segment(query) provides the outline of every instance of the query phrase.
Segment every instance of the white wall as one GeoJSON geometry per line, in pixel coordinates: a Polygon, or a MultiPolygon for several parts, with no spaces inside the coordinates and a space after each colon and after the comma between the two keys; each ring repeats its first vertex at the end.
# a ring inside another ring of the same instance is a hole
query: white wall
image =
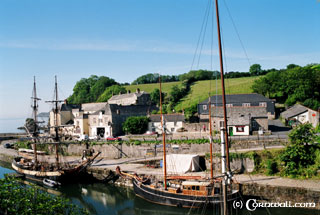
{"type": "Polygon", "coordinates": [[[244,127],[244,132],[237,132],[237,130],[236,126],[232,126],[228,126],[229,129],[228,130],[229,132],[230,127],[234,128],[233,129],[233,135],[235,136],[236,135],[240,135],[238,136],[243,135],[249,135],[250,134],[249,127],[248,125],[244,127]]]}

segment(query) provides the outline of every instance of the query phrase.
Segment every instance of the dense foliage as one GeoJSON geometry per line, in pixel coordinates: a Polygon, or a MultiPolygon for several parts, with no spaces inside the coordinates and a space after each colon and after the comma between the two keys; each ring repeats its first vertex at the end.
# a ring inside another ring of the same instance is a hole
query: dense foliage
{"type": "Polygon", "coordinates": [[[290,106],[298,102],[303,103],[304,105],[316,110],[320,107],[320,64],[312,65],[308,65],[304,67],[300,67],[291,63],[286,69],[278,71],[274,71],[270,72],[266,75],[255,81],[252,87],[253,91],[260,94],[267,96],[270,98],[275,98],[277,101],[282,102],[290,106]]]}
{"type": "Polygon", "coordinates": [[[41,215],[75,215],[88,214],[88,212],[84,210],[73,204],[71,204],[69,200],[61,197],[51,195],[47,193],[40,190],[34,185],[27,186],[21,183],[12,177],[6,177],[0,180],[0,214],[17,215],[15,214],[34,215],[34,214],[41,215]]]}
{"type": "Polygon", "coordinates": [[[76,84],[73,89],[73,94],[68,98],[68,102],[72,104],[79,104],[83,103],[96,102],[100,95],[110,86],[118,84],[116,81],[110,78],[103,76],[97,77],[99,76],[93,75],[88,78],[83,78],[79,81],[76,84]]]}
{"type": "MultiPolygon", "coordinates": [[[[133,84],[131,85],[142,84],[155,83],[159,83],[159,74],[157,73],[151,74],[153,73],[150,73],[139,77],[131,83],[133,84]]],[[[162,75],[161,76],[161,81],[162,83],[167,82],[172,82],[179,81],[179,80],[178,76],[162,75]]]]}
{"type": "MultiPolygon", "coordinates": [[[[157,88],[153,90],[150,94],[150,98],[153,104],[156,104],[158,107],[160,104],[160,90],[157,88]]],[[[166,95],[163,91],[161,94],[161,98],[163,102],[166,95]]]]}
{"type": "Polygon", "coordinates": [[[101,94],[97,100],[97,102],[106,102],[114,95],[118,95],[116,94],[122,93],[120,94],[126,93],[126,89],[123,87],[119,85],[113,85],[111,86],[106,88],[104,92],[101,94]]]}
{"type": "Polygon", "coordinates": [[[124,123],[123,124],[123,131],[128,134],[142,134],[146,132],[148,128],[148,124],[149,120],[148,117],[142,116],[131,116],[133,117],[128,117],[124,123]]]}
{"type": "Polygon", "coordinates": [[[317,171],[320,167],[320,147],[317,145],[313,145],[313,141],[315,140],[315,130],[311,124],[302,124],[295,128],[289,135],[290,140],[290,144],[285,148],[284,152],[280,155],[280,159],[284,164],[283,175],[288,176],[294,177],[298,176],[311,177],[317,175],[317,171]]]}

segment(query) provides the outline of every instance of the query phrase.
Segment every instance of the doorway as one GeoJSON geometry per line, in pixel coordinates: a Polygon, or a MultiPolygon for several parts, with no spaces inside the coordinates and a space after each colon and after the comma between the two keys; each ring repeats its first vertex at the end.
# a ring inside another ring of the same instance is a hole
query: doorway
{"type": "Polygon", "coordinates": [[[97,136],[101,138],[104,138],[105,136],[105,128],[97,128],[97,136]]]}

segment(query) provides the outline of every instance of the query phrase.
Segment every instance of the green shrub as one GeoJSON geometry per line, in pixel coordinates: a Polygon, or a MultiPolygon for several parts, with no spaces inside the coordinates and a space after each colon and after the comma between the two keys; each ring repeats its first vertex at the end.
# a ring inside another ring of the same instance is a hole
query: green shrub
{"type": "Polygon", "coordinates": [[[61,197],[51,195],[38,189],[38,187],[34,185],[25,185],[21,183],[16,179],[12,177],[6,176],[4,179],[0,179],[0,214],[5,213],[3,214],[13,215],[18,214],[31,215],[35,214],[40,215],[77,215],[88,214],[87,211],[73,204],[71,204],[69,200],[61,197]]]}
{"type": "Polygon", "coordinates": [[[270,159],[266,161],[266,174],[269,175],[273,175],[279,171],[278,168],[277,162],[273,160],[270,160],[270,159]]]}

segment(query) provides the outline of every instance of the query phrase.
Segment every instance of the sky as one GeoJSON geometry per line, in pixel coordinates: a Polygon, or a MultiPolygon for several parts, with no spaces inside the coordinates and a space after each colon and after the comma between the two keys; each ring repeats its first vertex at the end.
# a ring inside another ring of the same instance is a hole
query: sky
{"type": "MultiPolygon", "coordinates": [[[[210,0],[52,0],[0,0],[0,133],[6,129],[8,119],[23,119],[31,116],[30,100],[34,76],[36,75],[38,95],[41,99],[39,112],[48,112],[50,107],[43,101],[53,99],[54,75],[58,77],[60,99],[64,99],[71,95],[73,87],[77,81],[90,75],[107,76],[121,83],[131,82],[140,76],[149,73],[159,73],[167,75],[176,75],[187,72],[191,69],[210,69],[219,70],[217,45],[216,24],[208,21],[201,53],[200,61],[193,60],[207,5],[210,0]]],[[[284,68],[291,63],[302,65],[320,62],[320,0],[241,0],[220,0],[219,4],[225,59],[225,71],[235,71],[248,72],[251,64],[258,63],[263,69],[284,68]]]]}

